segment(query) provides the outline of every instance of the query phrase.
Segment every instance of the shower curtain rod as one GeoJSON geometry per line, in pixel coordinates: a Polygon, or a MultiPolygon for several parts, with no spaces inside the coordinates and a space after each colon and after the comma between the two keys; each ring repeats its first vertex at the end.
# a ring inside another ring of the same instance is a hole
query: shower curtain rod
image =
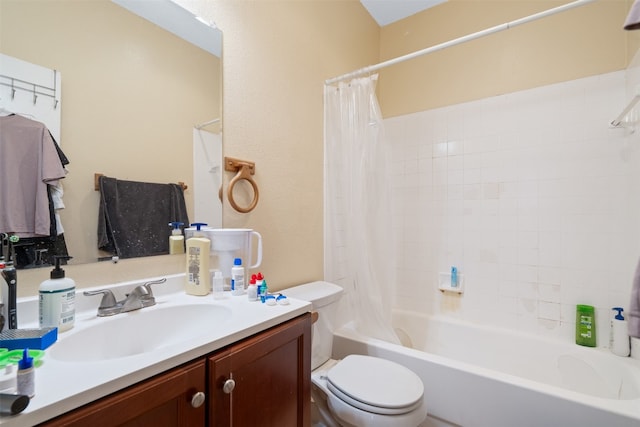
{"type": "Polygon", "coordinates": [[[360,69],[326,80],[324,85],[330,85],[334,83],[364,75],[380,69],[424,55],[469,41],[476,39],[536,20],[587,4],[596,0],[577,0],[577,1],[553,8],[502,24],[448,41],[392,59],[373,65],[364,67],[360,69]]]}

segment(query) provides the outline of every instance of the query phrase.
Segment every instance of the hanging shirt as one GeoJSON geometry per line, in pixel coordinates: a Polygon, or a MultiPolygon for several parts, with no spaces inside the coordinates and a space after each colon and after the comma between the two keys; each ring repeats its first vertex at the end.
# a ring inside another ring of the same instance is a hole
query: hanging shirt
{"type": "Polygon", "coordinates": [[[62,164],[52,137],[44,124],[18,115],[0,117],[0,232],[13,233],[21,237],[49,236],[51,227],[48,192],[47,185],[56,185],[59,179],[64,178],[66,172],[62,164]]]}

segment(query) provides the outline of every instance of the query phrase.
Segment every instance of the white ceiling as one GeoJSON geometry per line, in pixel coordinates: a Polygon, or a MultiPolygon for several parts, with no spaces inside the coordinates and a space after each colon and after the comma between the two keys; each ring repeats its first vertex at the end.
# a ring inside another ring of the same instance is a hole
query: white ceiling
{"type": "Polygon", "coordinates": [[[447,0],[360,0],[363,5],[381,27],[389,24],[417,13],[446,1],[447,0]]]}
{"type": "Polygon", "coordinates": [[[206,23],[196,19],[198,18],[186,9],[171,0],[154,0],[150,1],[134,0],[112,0],[113,2],[130,11],[199,47],[219,57],[221,56],[222,38],[221,32],[215,28],[213,23],[206,23]]]}

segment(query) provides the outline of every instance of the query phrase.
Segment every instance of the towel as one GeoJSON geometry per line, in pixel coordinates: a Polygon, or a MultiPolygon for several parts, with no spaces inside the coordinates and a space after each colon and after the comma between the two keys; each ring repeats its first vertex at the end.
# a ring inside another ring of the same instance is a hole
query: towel
{"type": "Polygon", "coordinates": [[[99,178],[100,200],[98,224],[98,247],[122,258],[140,257],[165,254],[169,254],[169,237],[171,233],[170,222],[176,221],[189,224],[183,190],[178,184],[162,184],[120,180],[103,176],[99,178]]]}
{"type": "Polygon", "coordinates": [[[623,28],[626,30],[635,30],[640,29],[640,0],[635,0],[629,11],[628,15],[625,21],[623,28]]]}
{"type": "Polygon", "coordinates": [[[628,332],[631,337],[640,338],[640,260],[639,260],[634,277],[631,294],[631,299],[627,316],[628,326],[628,332]]]}

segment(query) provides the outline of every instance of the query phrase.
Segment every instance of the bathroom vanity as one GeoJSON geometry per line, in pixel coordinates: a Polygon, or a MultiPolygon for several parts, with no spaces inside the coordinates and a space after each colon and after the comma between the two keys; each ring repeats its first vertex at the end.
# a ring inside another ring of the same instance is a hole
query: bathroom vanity
{"type": "Polygon", "coordinates": [[[188,363],[54,419],[40,425],[49,427],[66,426],[93,426],[134,425],[195,427],[200,426],[249,426],[262,425],[285,426],[308,426],[310,378],[310,314],[305,314],[207,356],[188,363]]]}
{"type": "MultiPolygon", "coordinates": [[[[100,299],[79,299],[79,306],[94,306],[79,313],[75,328],[59,336],[59,341],[47,350],[41,367],[36,369],[36,395],[24,413],[11,417],[0,417],[0,426],[112,426],[117,425],[190,426],[310,426],[311,320],[309,303],[291,299],[289,305],[268,306],[259,302],[249,302],[246,295],[215,300],[211,296],[193,297],[171,290],[180,287],[183,277],[170,277],[166,288],[156,290],[157,306],[105,318],[97,318],[94,313],[100,299]],[[161,343],[152,333],[158,328],[163,330],[161,343]]],[[[128,290],[133,284],[125,284],[121,287],[128,290]]],[[[23,306],[25,313],[33,309],[23,306]]]]}

